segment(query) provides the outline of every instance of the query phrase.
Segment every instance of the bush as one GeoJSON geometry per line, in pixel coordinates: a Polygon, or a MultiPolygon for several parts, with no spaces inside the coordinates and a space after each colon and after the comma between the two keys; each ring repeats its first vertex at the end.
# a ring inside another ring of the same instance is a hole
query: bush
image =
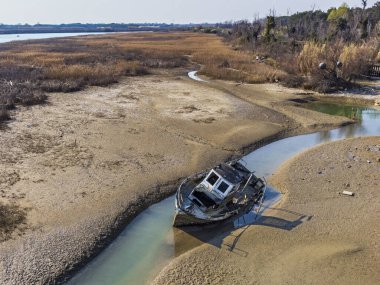
{"type": "Polygon", "coordinates": [[[5,107],[7,106],[0,106],[0,122],[5,121],[10,119],[10,116],[7,108],[5,107]]]}

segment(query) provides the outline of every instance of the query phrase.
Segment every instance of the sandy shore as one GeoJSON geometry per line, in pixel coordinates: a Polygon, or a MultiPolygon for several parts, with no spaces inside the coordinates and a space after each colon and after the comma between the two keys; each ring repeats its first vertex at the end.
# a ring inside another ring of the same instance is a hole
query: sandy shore
{"type": "Polygon", "coordinates": [[[284,199],[272,209],[268,211],[258,224],[237,230],[221,241],[213,241],[189,252],[178,258],[165,268],[155,280],[155,284],[378,284],[380,280],[380,245],[379,240],[380,230],[378,220],[380,208],[379,190],[380,180],[380,137],[351,139],[325,144],[302,153],[289,161],[271,178],[270,183],[279,189],[284,193],[284,199]],[[344,190],[355,192],[355,197],[341,195],[344,190]],[[218,248],[215,244],[222,244],[218,248]]]}
{"type": "Polygon", "coordinates": [[[48,105],[26,108],[17,112],[13,120],[1,131],[0,142],[0,181],[1,203],[14,203],[27,210],[27,225],[14,232],[12,239],[0,242],[0,284],[46,284],[64,280],[105,246],[137,213],[153,203],[174,192],[179,180],[192,173],[213,165],[230,157],[239,155],[264,143],[289,135],[313,131],[349,123],[348,119],[326,115],[295,107],[288,99],[304,95],[295,95],[293,91],[274,93],[266,87],[247,85],[240,87],[230,83],[220,82],[207,84],[192,81],[184,75],[167,73],[143,77],[127,78],[118,84],[106,88],[94,87],[80,92],[68,94],[50,94],[48,105]]]}

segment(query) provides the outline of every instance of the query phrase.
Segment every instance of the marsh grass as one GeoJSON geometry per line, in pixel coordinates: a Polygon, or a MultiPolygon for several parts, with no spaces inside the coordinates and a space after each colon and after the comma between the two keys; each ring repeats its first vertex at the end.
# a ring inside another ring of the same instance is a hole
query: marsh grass
{"type": "Polygon", "coordinates": [[[26,211],[22,209],[17,205],[13,204],[1,204],[0,202],[0,241],[3,241],[10,238],[13,232],[18,228],[22,228],[22,225],[25,223],[26,219],[26,211]]]}
{"type": "Polygon", "coordinates": [[[194,53],[193,60],[200,63],[204,66],[200,73],[211,77],[215,79],[224,79],[250,83],[255,83],[272,82],[281,80],[287,74],[279,68],[270,65],[267,63],[255,61],[255,53],[241,50],[236,50],[221,42],[217,43],[214,43],[214,46],[207,49],[201,50],[194,53]]]}
{"type": "MultiPolygon", "coordinates": [[[[71,92],[78,91],[88,86],[104,86],[118,82],[122,76],[141,76],[153,73],[158,69],[189,68],[195,64],[203,66],[200,72],[213,78],[255,83],[280,80],[286,73],[268,64],[255,62],[253,53],[234,49],[217,36],[208,34],[184,32],[158,33],[112,34],[66,38],[48,39],[0,44],[0,105],[8,109],[12,108],[18,104],[28,105],[44,103],[47,97],[43,92],[71,92]]],[[[8,118],[5,114],[0,119],[8,118]]]]}
{"type": "Polygon", "coordinates": [[[327,61],[328,66],[339,60],[346,62],[339,74],[343,79],[349,79],[356,73],[362,72],[364,59],[368,57],[375,58],[378,47],[369,49],[368,44],[356,45],[344,45],[340,43],[329,46],[312,42],[307,42],[291,53],[292,47],[284,44],[273,45],[254,52],[252,50],[237,48],[217,35],[200,33],[182,32],[172,32],[168,33],[148,33],[114,34],[38,40],[22,42],[13,42],[0,45],[0,105],[9,109],[18,104],[30,105],[45,102],[47,97],[42,92],[71,92],[78,91],[88,86],[104,86],[118,82],[122,76],[141,76],[152,73],[159,69],[180,69],[201,68],[200,73],[215,79],[231,80],[250,83],[281,82],[290,87],[318,88],[318,82],[323,79],[323,85],[334,79],[322,73],[318,68],[320,62],[327,61]],[[257,51],[264,56],[266,60],[256,60],[257,51]]]}
{"type": "MultiPolygon", "coordinates": [[[[3,71],[0,67],[0,78],[8,80],[16,80],[38,82],[49,80],[62,82],[62,87],[66,82],[81,81],[77,86],[83,87],[89,85],[105,85],[116,82],[121,76],[138,76],[148,74],[158,68],[173,68],[186,67],[190,65],[189,59],[204,66],[203,72],[211,77],[236,80],[243,80],[251,82],[264,82],[281,76],[283,72],[269,65],[256,63],[253,54],[243,51],[237,51],[224,42],[221,38],[214,35],[182,32],[183,33],[116,34],[30,41],[22,43],[15,42],[2,45],[0,51],[0,66],[6,66],[3,71]]],[[[54,87],[54,92],[59,87],[54,87]]]]}

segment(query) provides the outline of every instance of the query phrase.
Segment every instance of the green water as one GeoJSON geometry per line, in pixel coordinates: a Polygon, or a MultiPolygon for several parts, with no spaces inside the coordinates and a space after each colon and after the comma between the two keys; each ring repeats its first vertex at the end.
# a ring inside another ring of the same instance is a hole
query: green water
{"type": "Polygon", "coordinates": [[[332,115],[343,116],[361,122],[363,117],[363,112],[371,116],[376,117],[380,116],[379,112],[370,108],[361,106],[350,105],[346,105],[334,103],[315,102],[311,102],[304,105],[304,107],[316,111],[332,115]]]}
{"type": "MultiPolygon", "coordinates": [[[[163,267],[177,256],[205,242],[209,243],[215,246],[219,246],[223,238],[231,229],[206,232],[203,228],[197,233],[191,233],[172,228],[172,224],[174,205],[174,196],[150,207],[135,218],[133,222],[129,224],[120,236],[95,259],[72,279],[68,284],[73,285],[140,285],[149,284],[152,279],[163,267]],[[204,233],[210,234],[205,238],[204,233]]],[[[269,177],[284,162],[295,155],[309,148],[325,142],[360,136],[380,136],[380,110],[355,106],[344,106],[335,104],[317,103],[311,103],[307,107],[317,111],[335,115],[341,115],[357,119],[358,123],[333,130],[292,137],[280,140],[267,145],[251,153],[243,158],[249,169],[256,170],[257,175],[269,177]]],[[[277,200],[278,196],[275,191],[268,191],[269,197],[266,198],[269,204],[277,200]]],[[[255,227],[254,219],[247,219],[249,224],[255,227]]]]}

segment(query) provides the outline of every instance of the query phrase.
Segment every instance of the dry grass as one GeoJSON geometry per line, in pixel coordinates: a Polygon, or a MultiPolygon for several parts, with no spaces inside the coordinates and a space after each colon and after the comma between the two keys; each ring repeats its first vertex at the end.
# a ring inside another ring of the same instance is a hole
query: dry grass
{"type": "Polygon", "coordinates": [[[343,64],[342,69],[342,77],[347,80],[351,80],[353,78],[367,73],[369,66],[372,62],[376,61],[376,57],[378,53],[377,43],[371,42],[359,44],[352,44],[345,46],[339,58],[343,64]]]}
{"type": "Polygon", "coordinates": [[[311,75],[320,74],[321,72],[318,67],[320,63],[324,62],[327,66],[327,68],[330,72],[334,71],[342,78],[349,81],[355,76],[364,75],[368,72],[368,68],[369,64],[375,61],[379,50],[379,44],[374,41],[366,42],[359,44],[352,43],[346,44],[341,41],[327,44],[321,44],[313,42],[306,42],[303,48],[297,59],[299,70],[304,75],[311,75]],[[342,67],[338,69],[337,64],[338,60],[342,63],[342,67]]]}
{"type": "Polygon", "coordinates": [[[213,46],[209,46],[209,48],[200,50],[194,53],[193,60],[203,65],[201,73],[209,76],[215,79],[225,79],[250,83],[255,83],[272,82],[280,80],[287,74],[278,68],[272,66],[266,63],[256,61],[255,56],[253,53],[245,51],[235,50],[221,42],[216,42],[213,46]]]}
{"type": "MultiPolygon", "coordinates": [[[[216,78],[243,80],[251,82],[262,82],[276,79],[284,73],[269,65],[256,63],[253,54],[241,51],[236,51],[223,42],[221,38],[214,35],[195,33],[140,33],[138,34],[112,34],[108,35],[32,41],[25,43],[11,43],[2,45],[0,49],[0,64],[7,64],[16,68],[23,66],[33,67],[40,76],[40,80],[78,81],[84,81],[84,85],[103,85],[115,82],[122,76],[128,75],[132,76],[143,75],[157,68],[175,68],[189,66],[189,56],[192,56],[192,60],[204,66],[203,72],[216,78]],[[228,65],[222,64],[228,60],[228,65]]],[[[31,80],[35,78],[31,75],[31,80]]]]}
{"type": "Polygon", "coordinates": [[[27,81],[12,81],[2,80],[0,83],[0,121],[9,120],[9,115],[8,110],[14,108],[16,104],[27,106],[44,103],[47,99],[47,96],[36,86],[32,83],[27,81]]]}
{"type": "Polygon", "coordinates": [[[274,66],[264,63],[256,62],[253,53],[235,50],[215,35],[183,32],[179,33],[149,33],[113,34],[67,38],[48,39],[0,44],[0,78],[1,82],[0,105],[4,105],[8,109],[18,103],[29,105],[44,102],[47,97],[40,92],[71,92],[80,90],[89,85],[103,86],[117,82],[123,76],[139,76],[155,72],[156,69],[191,68],[196,63],[202,66],[202,73],[214,78],[256,83],[279,80],[287,74],[274,66]]]}
{"type": "Polygon", "coordinates": [[[375,41],[364,42],[360,44],[349,44],[342,41],[338,41],[323,44],[312,42],[305,43],[302,50],[297,58],[297,65],[301,74],[305,77],[303,88],[312,89],[325,93],[355,86],[350,82],[355,78],[363,75],[367,75],[369,68],[369,64],[373,63],[379,50],[379,44],[375,41]],[[319,67],[320,63],[326,63],[326,69],[322,71],[319,67]],[[337,65],[340,61],[341,66],[337,65]]]}
{"type": "Polygon", "coordinates": [[[304,46],[297,59],[297,62],[299,70],[303,75],[311,75],[316,73],[320,71],[318,67],[321,62],[325,62],[326,60],[325,56],[326,54],[326,46],[327,45],[318,43],[312,42],[307,42],[304,46]]]}
{"type": "Polygon", "coordinates": [[[18,206],[13,204],[0,204],[0,242],[10,238],[15,229],[22,227],[26,220],[26,212],[18,206]]]}

